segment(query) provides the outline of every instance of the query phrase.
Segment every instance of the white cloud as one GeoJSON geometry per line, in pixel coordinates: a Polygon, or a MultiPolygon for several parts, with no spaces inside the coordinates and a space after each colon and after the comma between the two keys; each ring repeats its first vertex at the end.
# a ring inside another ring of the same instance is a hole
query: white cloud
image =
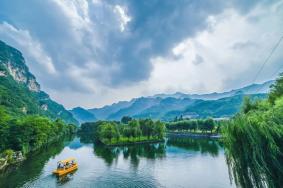
{"type": "MultiPolygon", "coordinates": [[[[221,91],[238,87],[251,83],[260,66],[269,53],[272,47],[283,34],[282,23],[283,12],[278,9],[271,7],[258,7],[247,15],[240,15],[234,9],[227,10],[223,13],[217,16],[210,16],[207,21],[211,23],[209,29],[198,33],[195,37],[186,39],[175,46],[172,50],[173,55],[180,58],[164,57],[157,57],[152,59],[153,69],[151,76],[147,82],[147,87],[150,92],[171,92],[180,91],[193,93],[221,91]],[[199,64],[194,63],[196,56],[202,57],[203,63],[199,64]],[[231,46],[238,44],[236,49],[231,46]],[[256,18],[256,22],[250,20],[256,18]]],[[[279,52],[283,50],[282,44],[261,75],[257,82],[261,82],[272,78],[273,73],[277,71],[279,65],[278,60],[283,58],[283,54],[279,52]]]]}
{"type": "Polygon", "coordinates": [[[14,26],[9,24],[10,23],[3,22],[5,23],[0,24],[0,36],[2,39],[10,44],[13,44],[23,50],[25,56],[26,56],[33,61],[38,63],[46,70],[48,74],[52,74],[52,75],[56,74],[56,70],[51,58],[44,50],[39,42],[32,38],[32,37],[29,32],[30,31],[15,28],[14,26]]]}
{"type": "MultiPolygon", "coordinates": [[[[94,72],[97,77],[99,72],[103,72],[104,67],[97,66],[91,63],[87,66],[82,68],[76,67],[70,70],[70,74],[74,79],[81,78],[77,81],[86,87],[92,88],[90,93],[82,93],[78,90],[71,93],[62,91],[49,91],[52,95],[56,96],[56,100],[61,101],[65,101],[66,106],[72,107],[77,105],[77,101],[71,99],[76,98],[85,98],[79,102],[82,106],[90,108],[96,106],[101,106],[122,100],[128,100],[135,97],[152,95],[160,92],[172,93],[178,91],[193,93],[202,93],[227,90],[242,86],[250,83],[259,67],[270,51],[272,47],[282,33],[282,9],[271,7],[258,7],[247,15],[241,15],[233,9],[230,9],[217,16],[209,16],[207,20],[209,25],[208,29],[200,32],[195,37],[190,37],[182,41],[172,48],[172,53],[174,57],[156,57],[151,59],[153,69],[148,79],[132,85],[121,86],[116,88],[105,85],[94,78],[89,79],[87,70],[94,72]],[[202,63],[195,63],[197,57],[202,58],[202,63]]],[[[283,58],[282,53],[277,53],[283,50],[282,44],[257,81],[259,82],[270,79],[274,71],[278,71],[278,60],[283,58]]],[[[113,68],[109,67],[109,73],[114,71],[117,67],[113,68]]]]}
{"type": "MultiPolygon", "coordinates": [[[[40,1],[33,0],[38,3],[24,3],[16,4],[10,3],[10,9],[5,9],[5,3],[1,4],[4,21],[7,15],[7,21],[0,25],[0,38],[18,49],[26,56],[29,66],[45,90],[55,99],[69,108],[79,105],[86,107],[100,106],[121,100],[127,100],[131,98],[163,92],[172,92],[181,91],[190,93],[220,91],[242,86],[250,83],[255,72],[282,33],[283,18],[283,0],[270,6],[264,3],[264,7],[259,6],[251,11],[238,13],[238,8],[233,9],[233,3],[223,4],[211,7],[198,2],[175,4],[170,7],[160,7],[155,4],[147,4],[145,8],[150,8],[157,12],[149,12],[139,9],[139,1],[125,1],[123,5],[117,5],[116,1],[90,0],[59,0],[40,1]],[[133,30],[127,29],[132,21],[133,30]],[[27,14],[30,10],[34,10],[31,15],[27,14]]],[[[282,49],[282,45],[257,81],[270,80],[271,73],[277,70],[279,59],[282,59],[282,53],[278,53],[282,49]]],[[[164,1],[167,6],[169,1],[164,1]]]]}
{"type": "Polygon", "coordinates": [[[72,30],[72,31],[68,33],[71,33],[76,41],[80,43],[83,42],[83,38],[86,33],[90,34],[96,39],[98,39],[97,34],[93,28],[94,25],[89,16],[89,4],[87,0],[67,0],[69,1],[61,0],[52,0],[60,9],[62,12],[66,17],[70,25],[70,26],[67,28],[72,30]]]}
{"type": "Polygon", "coordinates": [[[126,14],[126,10],[125,7],[119,6],[121,5],[116,5],[114,8],[114,10],[118,15],[120,19],[120,30],[123,32],[125,30],[126,26],[128,23],[129,22],[131,21],[131,17],[126,14]]]}

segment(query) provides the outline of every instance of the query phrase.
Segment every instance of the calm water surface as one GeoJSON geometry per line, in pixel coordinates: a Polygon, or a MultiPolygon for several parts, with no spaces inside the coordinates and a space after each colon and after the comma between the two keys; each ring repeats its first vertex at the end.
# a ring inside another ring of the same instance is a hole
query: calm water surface
{"type": "Polygon", "coordinates": [[[80,188],[89,187],[106,187],[104,188],[119,187],[190,187],[194,188],[198,187],[221,188],[235,187],[230,184],[227,166],[223,149],[219,142],[215,140],[183,138],[178,138],[168,138],[167,142],[156,144],[139,145],[127,147],[115,147],[111,148],[84,142],[79,138],[75,138],[70,141],[65,141],[59,142],[30,156],[16,171],[0,175],[0,187],[76,187],[80,188]],[[59,179],[51,174],[56,166],[57,161],[64,159],[70,157],[76,157],[80,168],[72,174],[59,179]]]}

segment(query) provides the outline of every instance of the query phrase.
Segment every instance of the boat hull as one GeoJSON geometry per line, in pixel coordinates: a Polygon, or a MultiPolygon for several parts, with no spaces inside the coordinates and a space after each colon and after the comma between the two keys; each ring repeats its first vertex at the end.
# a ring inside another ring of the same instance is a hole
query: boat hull
{"type": "Polygon", "coordinates": [[[53,174],[60,176],[65,175],[76,170],[77,170],[78,166],[76,163],[75,165],[74,165],[71,167],[67,169],[62,169],[58,170],[58,169],[54,171],[53,170],[53,174]]]}

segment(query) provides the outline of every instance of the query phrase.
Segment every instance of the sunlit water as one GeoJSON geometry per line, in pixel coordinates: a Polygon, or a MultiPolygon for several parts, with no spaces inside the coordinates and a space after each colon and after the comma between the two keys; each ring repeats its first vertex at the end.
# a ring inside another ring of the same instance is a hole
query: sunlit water
{"type": "Polygon", "coordinates": [[[0,187],[76,187],[80,188],[89,187],[103,187],[107,188],[116,187],[190,187],[194,188],[198,187],[223,188],[234,187],[230,183],[227,166],[223,149],[216,140],[181,138],[169,138],[165,144],[152,144],[110,148],[92,144],[82,143],[78,137],[70,141],[57,143],[29,157],[18,169],[0,176],[0,187]],[[70,157],[74,157],[78,160],[79,169],[72,174],[59,179],[51,174],[56,166],[57,161],[70,157]]]}

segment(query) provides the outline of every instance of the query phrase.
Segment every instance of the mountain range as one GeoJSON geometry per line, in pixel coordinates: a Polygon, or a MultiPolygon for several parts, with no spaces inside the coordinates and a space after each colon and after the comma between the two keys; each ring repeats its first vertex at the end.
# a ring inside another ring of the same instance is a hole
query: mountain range
{"type": "Polygon", "coordinates": [[[46,116],[52,119],[61,119],[67,123],[78,124],[79,123],[68,110],[65,109],[63,105],[59,104],[51,99],[48,94],[40,89],[40,84],[36,80],[35,76],[30,72],[26,64],[23,56],[20,51],[0,41],[0,105],[5,107],[8,113],[16,117],[19,117],[25,115],[32,115],[37,114],[41,115],[46,116]]]}
{"type": "Polygon", "coordinates": [[[0,105],[4,107],[13,116],[19,116],[37,114],[46,116],[55,119],[59,118],[63,120],[67,123],[79,124],[87,121],[106,120],[119,120],[124,116],[130,116],[136,118],[148,118],[164,120],[171,120],[178,116],[193,118],[216,117],[228,117],[232,116],[239,111],[243,98],[248,95],[253,99],[265,98],[270,86],[275,81],[270,81],[260,84],[254,84],[238,89],[220,93],[198,94],[188,94],[179,92],[172,94],[159,94],[151,96],[135,98],[129,101],[122,101],[99,108],[85,109],[81,107],[77,107],[69,111],[65,109],[63,105],[59,104],[51,99],[48,94],[40,89],[40,85],[37,81],[34,75],[30,72],[20,51],[0,41],[0,105]]]}
{"type": "Polygon", "coordinates": [[[268,92],[270,87],[274,82],[273,80],[258,84],[252,84],[245,87],[221,93],[197,94],[189,94],[178,92],[171,94],[157,94],[152,96],[135,98],[129,101],[123,101],[102,107],[103,108],[84,109],[80,107],[75,108],[69,111],[81,122],[100,120],[119,120],[124,116],[130,116],[136,118],[147,118],[158,119],[168,121],[180,116],[191,118],[201,118],[212,117],[216,118],[225,117],[230,117],[239,111],[241,105],[245,96],[249,96],[253,100],[265,98],[268,92]],[[87,113],[89,115],[85,118],[87,113]]]}

